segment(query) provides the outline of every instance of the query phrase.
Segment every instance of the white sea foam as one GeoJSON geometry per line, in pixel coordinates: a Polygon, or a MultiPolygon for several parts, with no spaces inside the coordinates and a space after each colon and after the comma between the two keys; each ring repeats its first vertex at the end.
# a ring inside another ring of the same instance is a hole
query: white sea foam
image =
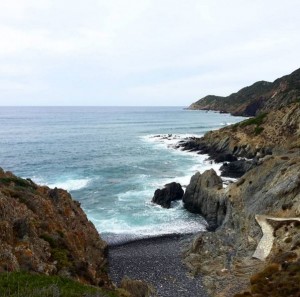
{"type": "Polygon", "coordinates": [[[85,179],[71,179],[61,180],[53,182],[48,183],[39,178],[35,178],[34,180],[35,182],[40,184],[44,184],[51,188],[55,188],[55,187],[63,189],[69,191],[74,191],[82,189],[88,186],[88,185],[91,181],[92,180],[87,178],[85,179]]]}

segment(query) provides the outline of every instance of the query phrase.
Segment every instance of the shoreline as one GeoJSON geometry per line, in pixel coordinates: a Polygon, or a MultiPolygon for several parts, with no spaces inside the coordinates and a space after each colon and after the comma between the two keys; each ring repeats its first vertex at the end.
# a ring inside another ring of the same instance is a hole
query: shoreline
{"type": "MultiPolygon", "coordinates": [[[[207,232],[207,230],[203,230],[195,233],[192,232],[188,233],[175,233],[165,234],[151,235],[143,237],[131,237],[131,239],[124,239],[124,241],[119,240],[121,241],[116,240],[116,242],[109,242],[105,236],[101,237],[107,242],[109,250],[111,248],[113,248],[123,246],[127,246],[135,243],[142,242],[153,242],[162,240],[167,239],[180,239],[189,237],[199,233],[200,232],[207,232]]],[[[115,236],[118,237],[118,236],[119,235],[115,236]]]]}
{"type": "Polygon", "coordinates": [[[133,279],[139,279],[145,281],[155,289],[157,296],[164,297],[189,297],[193,296],[204,297],[208,296],[202,284],[200,276],[196,277],[191,276],[187,267],[182,261],[182,254],[183,250],[191,241],[195,234],[183,235],[174,234],[142,239],[122,244],[108,247],[109,269],[109,275],[115,284],[120,284],[122,278],[126,276],[133,279]]]}

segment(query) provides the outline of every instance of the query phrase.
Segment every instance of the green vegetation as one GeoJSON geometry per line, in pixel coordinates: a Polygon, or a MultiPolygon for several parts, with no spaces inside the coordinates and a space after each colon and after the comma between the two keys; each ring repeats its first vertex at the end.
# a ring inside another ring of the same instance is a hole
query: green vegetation
{"type": "Polygon", "coordinates": [[[267,115],[267,113],[263,113],[254,118],[250,118],[240,123],[235,124],[231,126],[233,132],[236,132],[238,127],[242,127],[241,128],[248,126],[255,125],[257,126],[254,128],[254,133],[255,135],[259,135],[264,129],[264,128],[260,126],[263,124],[264,120],[267,115]]]}
{"type": "Polygon", "coordinates": [[[114,292],[104,291],[103,289],[91,286],[81,284],[75,281],[57,276],[48,276],[23,272],[12,272],[10,273],[0,273],[0,297],[41,297],[39,296],[48,297],[117,297],[118,295],[114,292]]]}
{"type": "Polygon", "coordinates": [[[57,247],[57,244],[55,239],[49,235],[47,234],[42,234],[41,236],[40,234],[40,238],[48,242],[51,247],[53,248],[57,247]]]}
{"type": "Polygon", "coordinates": [[[69,254],[68,250],[64,248],[63,249],[64,245],[59,239],[56,239],[53,237],[47,234],[43,234],[39,237],[48,242],[51,248],[51,256],[53,260],[53,261],[57,261],[57,267],[59,270],[63,268],[70,268],[72,265],[69,254]]]}
{"type": "Polygon", "coordinates": [[[255,135],[259,135],[264,129],[263,127],[258,126],[256,127],[255,127],[254,131],[255,135]]]}
{"type": "Polygon", "coordinates": [[[23,187],[29,187],[31,186],[29,182],[26,180],[19,178],[13,177],[9,178],[11,177],[2,177],[4,178],[0,178],[0,184],[9,185],[10,183],[14,183],[16,186],[23,187]]]}
{"type": "Polygon", "coordinates": [[[261,114],[256,117],[248,119],[244,121],[239,124],[240,127],[245,127],[250,125],[254,125],[259,126],[263,123],[264,120],[267,115],[267,113],[263,113],[261,114]]]}
{"type": "Polygon", "coordinates": [[[54,261],[57,261],[57,266],[58,270],[61,270],[63,268],[68,268],[72,266],[72,264],[69,259],[69,254],[67,250],[65,249],[57,248],[55,248],[51,250],[51,254],[54,261]]]}

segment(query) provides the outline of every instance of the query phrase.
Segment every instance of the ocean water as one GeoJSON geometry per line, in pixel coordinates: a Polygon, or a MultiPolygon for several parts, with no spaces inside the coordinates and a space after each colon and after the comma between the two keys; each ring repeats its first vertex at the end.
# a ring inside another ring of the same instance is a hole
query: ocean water
{"type": "Polygon", "coordinates": [[[154,191],[168,182],[176,181],[185,186],[189,183],[190,178],[197,170],[202,171],[212,167],[218,170],[218,166],[206,160],[207,156],[173,149],[176,143],[189,135],[201,136],[207,131],[240,121],[243,118],[211,112],[185,110],[181,107],[0,107],[0,166],[5,170],[9,170],[20,176],[31,179],[38,183],[66,189],[80,202],[88,217],[95,225],[104,238],[111,242],[141,237],[175,233],[189,233],[205,229],[205,222],[199,215],[191,214],[184,209],[181,202],[174,202],[171,209],[165,209],[151,203],[154,191]],[[158,135],[166,135],[166,137],[153,137],[158,135]]]}

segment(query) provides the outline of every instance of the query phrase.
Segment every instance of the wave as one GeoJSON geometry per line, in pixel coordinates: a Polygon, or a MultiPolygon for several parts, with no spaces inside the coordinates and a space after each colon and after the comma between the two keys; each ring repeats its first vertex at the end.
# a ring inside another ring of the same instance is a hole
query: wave
{"type": "Polygon", "coordinates": [[[41,178],[34,177],[33,179],[36,183],[41,184],[43,184],[49,187],[50,188],[60,188],[69,191],[73,191],[80,190],[88,186],[91,181],[92,180],[88,178],[80,179],[75,179],[69,178],[65,180],[60,180],[52,182],[48,182],[41,178]]]}
{"type": "Polygon", "coordinates": [[[87,186],[91,180],[89,179],[69,179],[67,180],[47,185],[52,188],[55,187],[64,189],[68,191],[74,191],[82,189],[86,187],[88,187],[87,186]]]}
{"type": "Polygon", "coordinates": [[[180,220],[175,223],[171,224],[168,222],[161,224],[136,227],[126,225],[122,222],[115,219],[105,221],[104,223],[103,220],[101,226],[97,226],[97,222],[95,222],[96,227],[101,233],[102,238],[112,245],[117,244],[128,242],[140,239],[148,238],[167,235],[180,234],[193,234],[197,232],[206,231],[207,225],[204,220],[195,220],[197,219],[186,221],[180,220]],[[103,228],[108,223],[110,232],[103,232],[103,228]]]}

